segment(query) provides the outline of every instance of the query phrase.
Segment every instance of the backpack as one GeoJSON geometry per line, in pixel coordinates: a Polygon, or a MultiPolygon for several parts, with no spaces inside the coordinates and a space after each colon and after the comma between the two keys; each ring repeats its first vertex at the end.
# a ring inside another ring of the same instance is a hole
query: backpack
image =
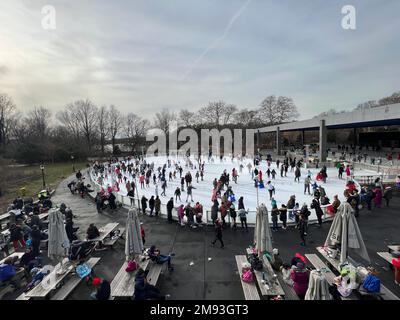
{"type": "Polygon", "coordinates": [[[125,270],[127,272],[132,272],[138,269],[138,263],[134,260],[130,260],[129,262],[128,260],[127,266],[125,270]]]}
{"type": "Polygon", "coordinates": [[[379,293],[380,291],[380,279],[377,277],[371,274],[369,274],[365,279],[363,283],[363,288],[370,293],[379,293]]]}
{"type": "Polygon", "coordinates": [[[254,256],[254,255],[250,257],[249,261],[252,268],[253,269],[259,271],[263,269],[263,264],[261,260],[256,256],[254,256]]]}
{"type": "Polygon", "coordinates": [[[248,270],[242,274],[242,281],[247,282],[245,283],[250,283],[254,281],[253,276],[253,274],[251,270],[248,270]]]}
{"type": "Polygon", "coordinates": [[[82,279],[90,275],[91,273],[91,268],[85,263],[78,265],[75,270],[78,276],[82,279]]]}

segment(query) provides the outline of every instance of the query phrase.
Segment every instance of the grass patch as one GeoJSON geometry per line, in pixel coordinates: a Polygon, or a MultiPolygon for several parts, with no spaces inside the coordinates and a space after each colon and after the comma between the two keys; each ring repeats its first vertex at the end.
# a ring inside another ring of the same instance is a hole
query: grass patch
{"type": "MultiPolygon", "coordinates": [[[[20,188],[24,187],[26,191],[25,197],[32,197],[36,199],[38,192],[43,189],[43,184],[42,173],[39,165],[19,166],[11,166],[3,165],[0,173],[2,182],[1,184],[2,194],[0,198],[0,214],[5,213],[8,204],[12,202],[15,197],[21,194],[20,188]]],[[[46,187],[50,187],[52,189],[56,188],[60,182],[72,174],[73,174],[71,162],[64,162],[66,163],[46,164],[44,166],[44,171],[46,187]]],[[[75,162],[75,170],[87,168],[86,167],[87,162],[75,162]]]]}

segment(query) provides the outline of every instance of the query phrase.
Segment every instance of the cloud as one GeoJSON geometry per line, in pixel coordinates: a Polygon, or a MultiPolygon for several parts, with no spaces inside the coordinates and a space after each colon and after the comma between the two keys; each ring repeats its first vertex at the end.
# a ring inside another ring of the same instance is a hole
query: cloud
{"type": "Polygon", "coordinates": [[[313,1],[308,3],[286,0],[245,1],[234,0],[230,2],[209,0],[178,0],[167,2],[163,0],[118,2],[88,0],[78,4],[63,0],[52,1],[57,13],[57,30],[47,31],[41,28],[41,7],[47,1],[1,0],[0,5],[0,91],[10,94],[20,109],[28,110],[35,105],[44,105],[56,112],[75,99],[88,98],[98,105],[114,104],[124,112],[134,112],[148,118],[167,105],[175,111],[181,108],[196,109],[213,100],[220,99],[248,108],[256,107],[269,94],[292,96],[304,119],[333,107],[339,109],[350,108],[360,102],[385,96],[399,89],[398,84],[400,43],[398,36],[400,21],[397,17],[400,7],[399,0],[387,0],[384,6],[373,0],[357,2],[357,30],[349,32],[341,28],[341,6],[336,2],[313,1]]]}
{"type": "Polygon", "coordinates": [[[190,74],[193,70],[206,56],[209,52],[217,47],[228,35],[233,26],[237,19],[241,18],[240,17],[246,9],[252,0],[246,0],[246,1],[233,16],[225,28],[221,36],[220,36],[213,41],[210,46],[208,46],[194,62],[190,67],[189,69],[184,75],[182,80],[185,80],[190,74]]]}

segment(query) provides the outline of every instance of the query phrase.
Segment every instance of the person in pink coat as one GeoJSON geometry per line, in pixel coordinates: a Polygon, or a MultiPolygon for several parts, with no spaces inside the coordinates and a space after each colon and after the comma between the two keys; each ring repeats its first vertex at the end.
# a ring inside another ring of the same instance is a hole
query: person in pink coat
{"type": "Polygon", "coordinates": [[[382,203],[382,196],[383,198],[382,189],[380,187],[376,187],[373,191],[375,194],[375,195],[374,201],[375,207],[380,208],[382,203]]]}
{"type": "Polygon", "coordinates": [[[177,211],[178,217],[178,221],[180,225],[184,225],[183,218],[185,214],[184,211],[184,207],[182,203],[178,208],[177,211]]]}
{"type": "Polygon", "coordinates": [[[346,168],[346,176],[349,178],[351,175],[351,170],[349,165],[347,165],[346,168]]]}
{"type": "Polygon", "coordinates": [[[262,181],[263,176],[262,171],[263,170],[259,170],[259,181],[262,181]]]}
{"type": "Polygon", "coordinates": [[[304,300],[305,295],[308,289],[309,277],[309,273],[307,269],[305,268],[305,264],[302,262],[298,262],[295,267],[293,267],[290,274],[290,278],[292,279],[293,283],[293,288],[296,293],[301,300],[304,300]]]}

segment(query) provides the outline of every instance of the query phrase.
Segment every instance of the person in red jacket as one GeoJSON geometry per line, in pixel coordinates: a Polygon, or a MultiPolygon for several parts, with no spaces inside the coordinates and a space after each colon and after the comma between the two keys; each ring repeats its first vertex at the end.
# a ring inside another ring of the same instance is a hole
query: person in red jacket
{"type": "Polygon", "coordinates": [[[392,260],[392,264],[394,268],[395,278],[395,284],[399,285],[400,287],[400,256],[399,258],[395,258],[392,260]]]}

